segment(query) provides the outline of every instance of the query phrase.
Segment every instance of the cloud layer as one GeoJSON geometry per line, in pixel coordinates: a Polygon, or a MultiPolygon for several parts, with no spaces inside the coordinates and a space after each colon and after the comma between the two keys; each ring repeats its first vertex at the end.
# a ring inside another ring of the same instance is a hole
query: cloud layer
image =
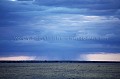
{"type": "Polygon", "coordinates": [[[19,56],[36,56],[45,57],[45,58],[49,56],[49,59],[61,59],[73,59],[80,54],[89,54],[89,52],[94,53],[94,52],[119,53],[120,51],[120,35],[119,37],[120,29],[120,0],[47,0],[49,1],[43,0],[0,0],[0,56],[12,56],[10,55],[19,56]],[[15,39],[19,37],[20,38],[34,38],[32,39],[25,39],[23,40],[19,39],[15,39]],[[33,39],[35,38],[42,38],[42,40],[33,39]]]}
{"type": "Polygon", "coordinates": [[[14,61],[27,60],[35,60],[35,57],[29,56],[13,56],[9,57],[0,57],[0,61],[14,61]]]}
{"type": "Polygon", "coordinates": [[[82,57],[84,60],[89,61],[120,61],[120,53],[115,53],[117,54],[113,53],[95,53],[93,54],[86,54],[79,56],[82,57]]]}

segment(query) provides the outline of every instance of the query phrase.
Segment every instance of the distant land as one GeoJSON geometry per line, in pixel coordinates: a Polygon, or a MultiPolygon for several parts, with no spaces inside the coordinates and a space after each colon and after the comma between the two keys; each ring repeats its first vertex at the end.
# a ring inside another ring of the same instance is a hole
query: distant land
{"type": "Polygon", "coordinates": [[[42,61],[36,60],[38,61],[34,60],[36,61],[32,60],[27,60],[25,61],[0,61],[0,63],[120,63],[120,61],[68,61],[70,60],[64,61],[56,61],[58,60],[54,61],[49,61],[51,60],[47,61],[47,60],[42,61]]]}

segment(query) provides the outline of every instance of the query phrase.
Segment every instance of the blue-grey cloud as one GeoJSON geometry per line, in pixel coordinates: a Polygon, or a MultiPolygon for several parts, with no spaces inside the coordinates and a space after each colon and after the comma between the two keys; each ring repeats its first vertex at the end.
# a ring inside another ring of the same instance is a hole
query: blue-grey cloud
{"type": "Polygon", "coordinates": [[[107,1],[101,0],[91,0],[93,1],[87,0],[82,1],[84,0],[75,0],[77,1],[71,0],[55,0],[57,1],[51,0],[47,1],[39,0],[35,0],[35,3],[39,5],[50,6],[62,7],[60,6],[64,7],[77,8],[81,8],[94,9],[98,9],[96,10],[101,9],[99,10],[103,9],[101,10],[112,9],[119,9],[120,5],[119,6],[120,1],[118,0],[112,1],[114,0],[105,0],[107,1]]]}
{"type": "Polygon", "coordinates": [[[0,3],[0,56],[12,56],[10,55],[19,56],[37,56],[50,58],[59,59],[75,59],[76,56],[80,54],[98,52],[120,53],[120,35],[119,37],[120,30],[120,26],[119,28],[120,22],[120,4],[119,6],[120,1],[118,0],[83,0],[75,0],[77,1],[71,0],[51,0],[47,1],[39,0],[7,0],[1,0],[0,3]],[[16,41],[16,38],[27,38],[35,38],[33,39],[28,39],[30,40],[24,39],[25,40],[17,39],[16,41]],[[43,39],[41,40],[37,40],[38,37],[43,39]]]}

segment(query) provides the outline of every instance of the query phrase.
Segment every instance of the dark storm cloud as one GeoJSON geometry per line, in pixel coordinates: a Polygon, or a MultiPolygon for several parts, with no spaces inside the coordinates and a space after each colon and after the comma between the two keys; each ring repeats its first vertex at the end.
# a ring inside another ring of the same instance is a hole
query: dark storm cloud
{"type": "Polygon", "coordinates": [[[35,1],[34,3],[39,5],[40,6],[46,6],[51,7],[51,11],[53,12],[60,13],[71,13],[75,14],[76,12],[76,14],[91,15],[104,15],[102,16],[107,15],[118,15],[120,14],[116,12],[119,12],[120,4],[119,6],[120,2],[119,0],[114,0],[116,1],[112,0],[75,0],[77,1],[71,0],[54,0],[56,1],[52,0],[47,1],[39,0],[35,0],[35,1]]]}
{"type": "Polygon", "coordinates": [[[103,52],[108,53],[119,53],[120,51],[120,35],[119,37],[120,29],[119,31],[120,27],[119,28],[120,22],[120,1],[118,0],[28,0],[18,0],[14,1],[10,0],[0,0],[0,56],[8,56],[15,55],[15,56],[19,55],[24,56],[22,55],[41,56],[46,56],[50,58],[54,57],[60,59],[72,59],[76,57],[77,55],[87,53],[103,52]],[[84,37],[88,40],[52,40],[48,37],[62,37],[70,36],[76,38],[80,37],[84,37]],[[13,38],[18,37],[38,37],[38,36],[43,37],[41,36],[46,36],[48,40],[16,40],[13,38]],[[94,37],[98,39],[95,39],[90,40],[86,38],[86,37],[94,37]],[[100,39],[98,38],[103,38],[106,37],[109,39],[100,39]]]}
{"type": "Polygon", "coordinates": [[[77,8],[84,8],[91,9],[95,9],[99,10],[99,9],[103,10],[110,9],[119,9],[120,7],[119,2],[120,4],[120,1],[118,0],[75,0],[77,1],[71,0],[51,0],[47,1],[41,0],[35,0],[35,3],[41,6],[41,5],[48,6],[64,7],[77,8]]]}

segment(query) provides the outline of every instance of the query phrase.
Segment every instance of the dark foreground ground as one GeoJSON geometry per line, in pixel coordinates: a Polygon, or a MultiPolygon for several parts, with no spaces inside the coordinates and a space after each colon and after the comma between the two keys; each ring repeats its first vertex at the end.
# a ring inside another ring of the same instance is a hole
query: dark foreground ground
{"type": "Polygon", "coordinates": [[[0,79],[120,79],[120,63],[62,63],[56,62],[58,63],[51,63],[45,62],[47,63],[0,63],[0,79]]]}

